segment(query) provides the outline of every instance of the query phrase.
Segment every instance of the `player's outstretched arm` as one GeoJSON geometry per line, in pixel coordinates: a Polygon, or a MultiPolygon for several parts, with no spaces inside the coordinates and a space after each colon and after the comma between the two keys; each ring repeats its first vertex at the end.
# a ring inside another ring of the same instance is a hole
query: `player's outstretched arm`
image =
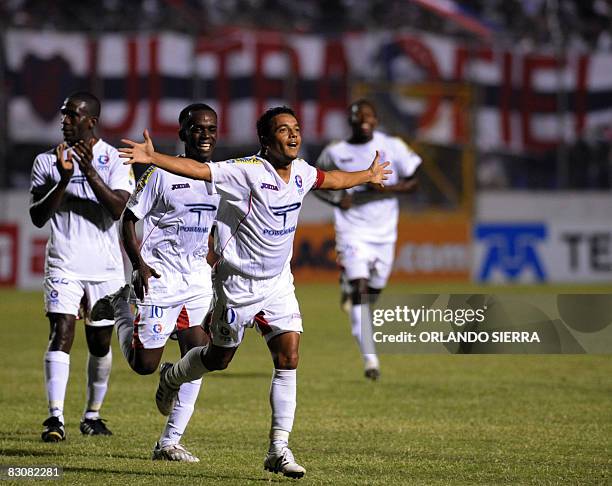
{"type": "Polygon", "coordinates": [[[152,140],[149,135],[148,130],[143,132],[144,142],[139,143],[128,139],[122,139],[122,142],[130,146],[124,147],[118,149],[120,153],[120,157],[124,159],[124,164],[152,164],[158,167],[174,174],[194,179],[201,180],[211,181],[211,171],[207,164],[198,162],[187,158],[179,158],[159,153],[155,151],[152,140]]]}
{"type": "Polygon", "coordinates": [[[374,159],[369,169],[361,171],[351,172],[336,170],[330,171],[325,173],[325,178],[319,189],[335,190],[346,189],[359,185],[368,183],[377,185],[384,186],[384,182],[393,171],[387,168],[391,162],[380,162],[380,156],[378,150],[374,159]]]}

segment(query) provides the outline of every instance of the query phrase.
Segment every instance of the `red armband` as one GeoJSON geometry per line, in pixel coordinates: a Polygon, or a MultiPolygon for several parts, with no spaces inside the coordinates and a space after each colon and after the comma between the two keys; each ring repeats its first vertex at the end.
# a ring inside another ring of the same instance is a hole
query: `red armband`
{"type": "Polygon", "coordinates": [[[315,182],[314,183],[312,189],[315,190],[319,189],[323,183],[325,179],[325,172],[318,168],[316,168],[317,173],[315,182]]]}

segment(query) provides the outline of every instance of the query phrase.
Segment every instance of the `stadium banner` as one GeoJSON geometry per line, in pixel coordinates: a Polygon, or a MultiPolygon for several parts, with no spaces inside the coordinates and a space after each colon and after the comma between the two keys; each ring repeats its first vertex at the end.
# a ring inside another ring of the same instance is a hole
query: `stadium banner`
{"type": "Polygon", "coordinates": [[[372,336],[366,344],[372,352],[389,353],[516,354],[612,354],[612,294],[519,294],[505,293],[501,294],[430,294],[382,295],[373,307],[371,315],[362,315],[362,336],[372,336]]]}
{"type": "MultiPolygon", "coordinates": [[[[448,216],[435,214],[423,216],[402,216],[399,223],[394,266],[390,281],[419,283],[436,282],[466,282],[470,281],[471,261],[471,219],[461,215],[448,216]]],[[[297,282],[338,282],[340,270],[336,262],[334,228],[331,222],[311,222],[299,224],[295,237],[292,269],[297,282]]]]}
{"type": "Polygon", "coordinates": [[[103,102],[103,135],[112,140],[127,136],[139,138],[145,126],[157,137],[172,140],[176,137],[176,117],[182,107],[195,99],[210,103],[220,114],[220,138],[225,143],[256,143],[254,125],[259,114],[271,104],[290,104],[298,114],[306,141],[341,138],[346,135],[345,110],[354,84],[383,86],[379,109],[394,119],[394,129],[431,143],[452,144],[466,142],[470,124],[464,99],[438,87],[468,85],[479,101],[474,114],[478,148],[515,151],[551,149],[562,141],[573,142],[585,132],[606,125],[612,116],[612,53],[569,52],[562,58],[546,52],[528,52],[492,46],[471,47],[445,37],[425,33],[355,32],[332,36],[229,29],[198,38],[176,33],[87,35],[78,33],[46,32],[8,29],[4,43],[8,86],[9,136],[14,142],[57,142],[59,121],[58,109],[64,96],[77,89],[88,89],[100,95],[103,102]],[[421,96],[411,98],[396,87],[424,86],[421,96]],[[561,121],[557,103],[562,95],[567,110],[561,121]]]}
{"type": "Polygon", "coordinates": [[[612,290],[612,227],[609,222],[612,210],[612,195],[604,192],[575,193],[570,191],[553,193],[545,192],[538,193],[492,192],[479,194],[476,203],[477,210],[473,236],[473,277],[475,281],[486,283],[609,283],[612,290]]]}

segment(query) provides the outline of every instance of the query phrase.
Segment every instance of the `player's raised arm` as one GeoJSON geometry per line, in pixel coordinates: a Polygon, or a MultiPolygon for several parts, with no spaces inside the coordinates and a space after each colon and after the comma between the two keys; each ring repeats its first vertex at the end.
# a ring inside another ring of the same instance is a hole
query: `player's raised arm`
{"type": "Polygon", "coordinates": [[[325,173],[325,177],[319,189],[337,190],[350,188],[362,184],[369,183],[384,186],[384,182],[393,171],[386,168],[391,164],[388,161],[380,163],[380,156],[378,150],[374,159],[369,169],[355,172],[349,172],[338,170],[333,170],[325,173]]]}
{"type": "Polygon", "coordinates": [[[146,129],[143,134],[144,142],[140,143],[127,139],[122,139],[122,142],[130,146],[124,147],[118,149],[120,153],[120,157],[125,159],[124,164],[131,164],[137,163],[141,164],[152,164],[160,168],[177,175],[199,180],[211,181],[211,172],[209,166],[205,163],[200,163],[188,158],[180,158],[159,153],[155,151],[152,140],[149,135],[146,129]]]}

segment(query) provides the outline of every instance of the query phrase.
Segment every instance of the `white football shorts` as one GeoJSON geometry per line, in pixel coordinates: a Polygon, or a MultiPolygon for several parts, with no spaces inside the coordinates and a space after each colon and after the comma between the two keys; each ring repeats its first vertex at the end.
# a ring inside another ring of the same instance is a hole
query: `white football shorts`
{"type": "Polygon", "coordinates": [[[207,294],[191,301],[171,306],[160,306],[136,303],[136,313],[134,321],[134,334],[132,343],[134,348],[153,349],[163,347],[174,330],[181,330],[196,326],[200,326],[210,309],[212,294],[207,294]]]}
{"type": "Polygon", "coordinates": [[[395,247],[395,243],[384,243],[380,244],[365,242],[353,241],[349,243],[337,243],[336,247],[337,257],[337,262],[343,269],[344,274],[349,281],[359,279],[368,279],[370,287],[378,289],[384,288],[388,280],[392,270],[394,258],[395,247]]]}
{"type": "MultiPolygon", "coordinates": [[[[45,311],[49,313],[67,314],[71,315],[78,316],[81,302],[84,296],[86,297],[88,315],[95,303],[102,297],[115,292],[126,283],[124,279],[113,279],[105,281],[90,281],[76,280],[70,277],[53,276],[44,278],[44,289],[45,311]]],[[[114,320],[88,321],[85,324],[98,327],[105,326],[114,325],[114,320]]]]}
{"type": "Polygon", "coordinates": [[[255,279],[237,274],[226,264],[220,261],[213,273],[214,298],[211,313],[207,318],[213,344],[222,347],[236,347],[241,343],[246,328],[255,326],[258,332],[268,341],[277,336],[286,332],[303,332],[302,321],[289,264],[286,265],[280,275],[269,279],[255,279]]]}

